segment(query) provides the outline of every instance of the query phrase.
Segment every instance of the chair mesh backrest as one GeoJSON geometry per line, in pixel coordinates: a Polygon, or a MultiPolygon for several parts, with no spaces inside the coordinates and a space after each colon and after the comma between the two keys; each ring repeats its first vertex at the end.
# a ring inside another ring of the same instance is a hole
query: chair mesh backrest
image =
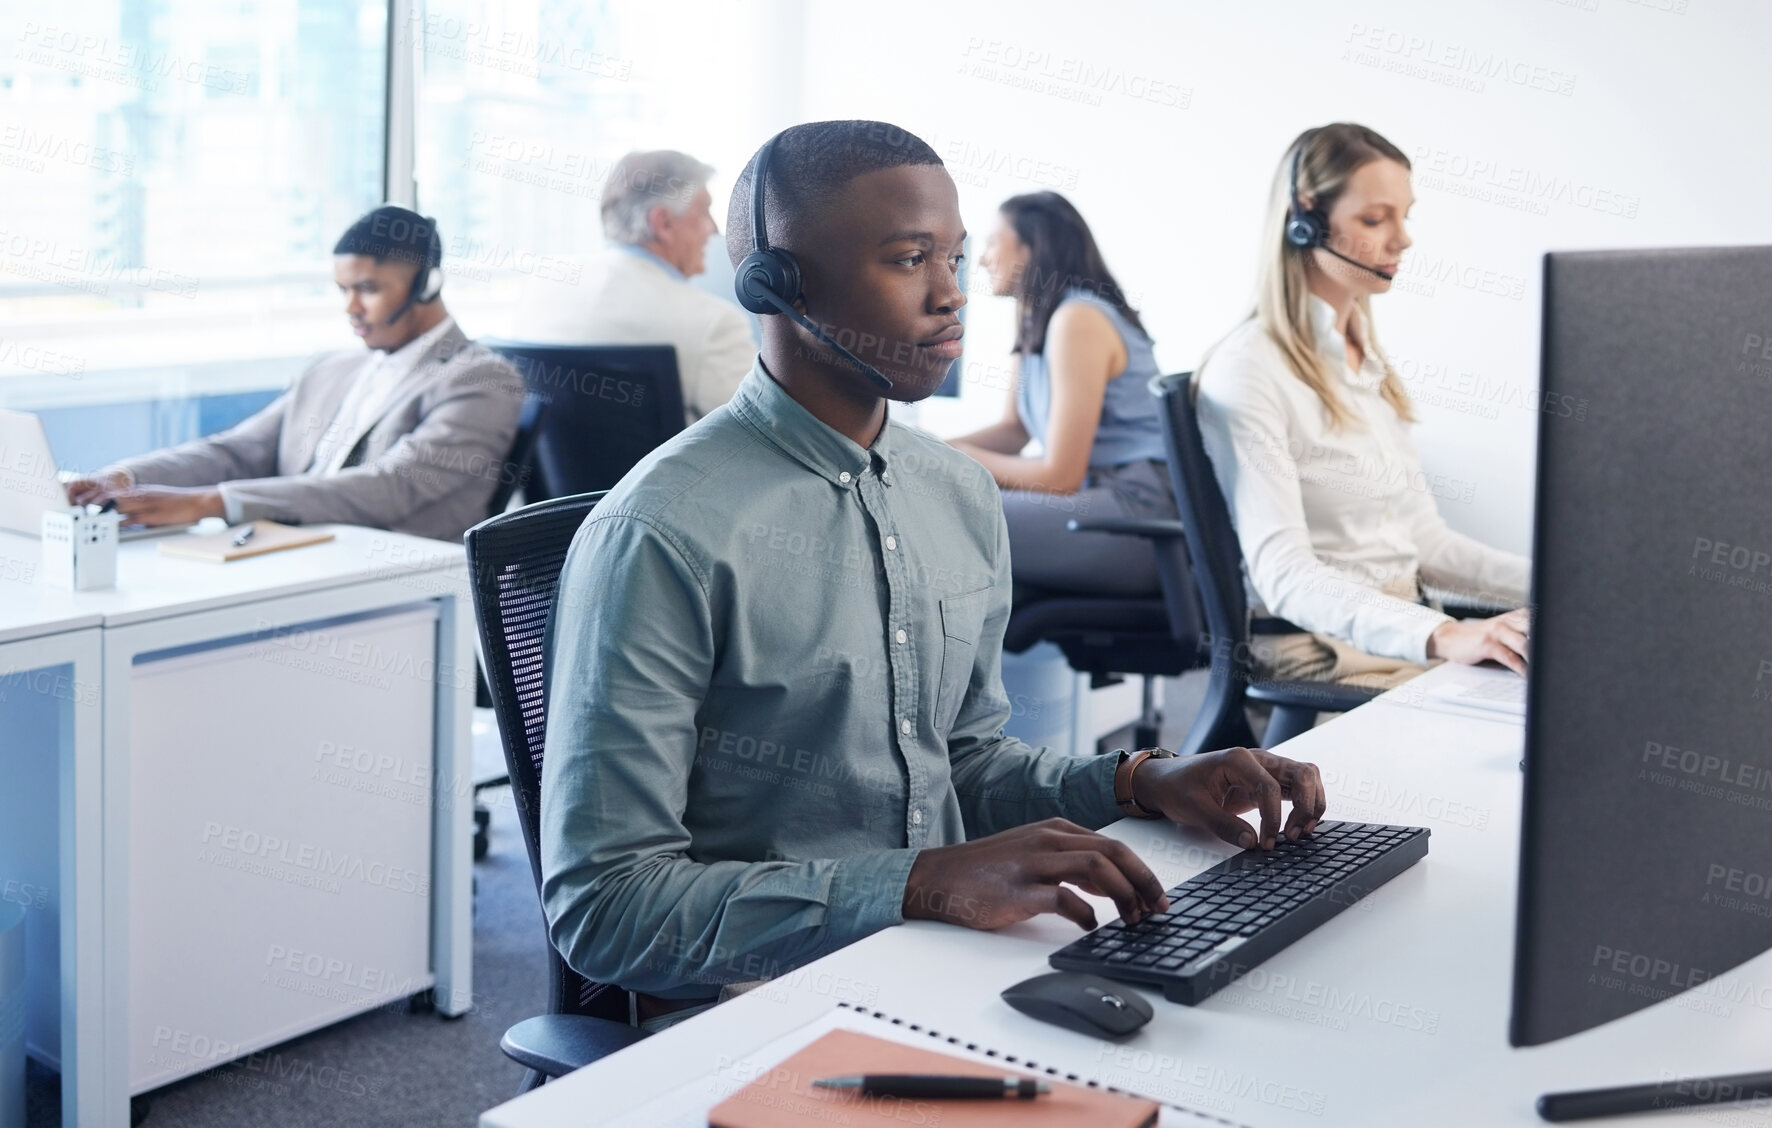
{"type": "Polygon", "coordinates": [[[527,392],[542,397],[548,405],[538,430],[526,496],[536,500],[609,490],[640,460],[684,427],[684,410],[676,354],[670,345],[612,346],[551,346],[484,338],[481,342],[501,355],[521,372],[527,392]]]}
{"type": "Polygon", "coordinates": [[[1162,403],[1162,420],[1170,474],[1209,631],[1219,646],[1248,642],[1248,604],[1243,584],[1241,549],[1229,511],[1203,443],[1191,386],[1192,372],[1154,378],[1150,388],[1162,403]]]}
{"type": "MultiPolygon", "coordinates": [[[[517,814],[539,899],[541,878],[539,843],[540,789],[547,721],[544,675],[545,647],[561,570],[575,534],[603,495],[599,492],[544,501],[488,519],[468,531],[465,538],[481,646],[517,814]]],[[[625,996],[611,987],[586,980],[566,966],[550,942],[551,1011],[627,1019],[625,996]]]]}

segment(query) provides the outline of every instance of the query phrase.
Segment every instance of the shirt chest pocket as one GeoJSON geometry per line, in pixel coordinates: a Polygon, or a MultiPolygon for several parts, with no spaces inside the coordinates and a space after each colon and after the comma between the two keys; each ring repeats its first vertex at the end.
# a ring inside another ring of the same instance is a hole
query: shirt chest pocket
{"type": "Polygon", "coordinates": [[[989,587],[941,599],[940,604],[943,637],[941,661],[934,712],[937,730],[945,735],[951,727],[969,686],[989,601],[989,587]]]}

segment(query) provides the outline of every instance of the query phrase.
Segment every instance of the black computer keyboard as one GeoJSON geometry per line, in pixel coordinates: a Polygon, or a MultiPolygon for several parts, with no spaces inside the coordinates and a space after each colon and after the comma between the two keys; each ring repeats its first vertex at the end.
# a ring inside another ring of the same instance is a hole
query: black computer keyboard
{"type": "Polygon", "coordinates": [[[1292,842],[1281,839],[1271,854],[1257,849],[1238,854],[1168,890],[1169,909],[1129,926],[1118,918],[1052,954],[1050,964],[1061,970],[1086,972],[1161,987],[1167,1000],[1196,1005],[1427,855],[1429,832],[1426,828],[1324,821],[1311,836],[1292,842]]]}

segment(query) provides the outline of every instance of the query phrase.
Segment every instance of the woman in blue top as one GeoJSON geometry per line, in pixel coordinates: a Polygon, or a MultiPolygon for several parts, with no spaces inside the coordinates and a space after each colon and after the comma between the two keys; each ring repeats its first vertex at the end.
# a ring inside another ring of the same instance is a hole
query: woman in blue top
{"type": "Polygon", "coordinates": [[[1167,473],[1158,404],[1146,386],[1157,371],[1151,340],[1105,263],[1087,224],[1069,201],[1053,191],[1014,196],[1003,204],[981,259],[997,296],[1014,296],[1018,314],[1014,371],[1002,420],[949,442],[987,468],[1002,489],[1018,598],[1030,588],[1088,594],[1134,596],[1160,591],[1155,551],[1147,544],[1119,535],[1068,532],[1069,519],[1112,517],[1175,519],[1178,515],[1167,473]],[[1042,453],[1027,458],[1021,453],[1031,440],[1040,440],[1042,453]]]}

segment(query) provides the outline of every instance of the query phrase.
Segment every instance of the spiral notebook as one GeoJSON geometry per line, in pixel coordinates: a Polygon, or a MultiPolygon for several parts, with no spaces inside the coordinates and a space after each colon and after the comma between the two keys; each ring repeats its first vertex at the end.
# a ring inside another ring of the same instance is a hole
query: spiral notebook
{"type": "Polygon", "coordinates": [[[766,1072],[708,1112],[709,1128],[823,1128],[834,1123],[866,1125],[940,1124],[952,1128],[1151,1128],[1158,1122],[1158,1102],[1060,1081],[1049,1081],[1051,1092],[1031,1100],[989,1099],[932,1101],[875,1097],[812,1088],[812,1080],[824,1077],[873,1073],[910,1073],[994,1077],[1035,1075],[848,1030],[831,1030],[766,1072]]]}
{"type": "MultiPolygon", "coordinates": [[[[1074,1072],[975,1043],[950,1031],[937,1031],[866,1006],[840,1001],[820,1016],[757,1048],[721,1058],[717,1067],[697,1075],[693,1069],[686,1072],[680,1086],[613,1118],[599,1128],[706,1128],[711,1122],[710,1105],[719,1105],[833,1031],[845,1031],[905,1047],[932,1051],[954,1062],[985,1066],[995,1074],[1014,1073],[1030,1075],[1055,1085],[1064,1082],[1100,1095],[1114,1095],[1157,1107],[1159,1128],[1248,1128],[1241,1123],[1167,1099],[1164,1091],[1149,1095],[1113,1085],[1101,1077],[1087,1075],[1079,1062],[1074,1072]]],[[[943,1102],[941,1123],[948,1128],[961,1123],[950,1110],[954,1102],[943,1102]]],[[[794,1120],[760,1122],[774,1128],[797,1124],[794,1120]]],[[[1159,1090],[1171,1089],[1159,1078],[1147,1078],[1159,1090]]],[[[1029,1102],[993,1102],[1024,1109],[1029,1102]]],[[[819,1119],[820,1128],[828,1128],[835,1120],[819,1119]]],[[[852,1124],[865,1124],[869,1121],[851,1118],[852,1124]]]]}

